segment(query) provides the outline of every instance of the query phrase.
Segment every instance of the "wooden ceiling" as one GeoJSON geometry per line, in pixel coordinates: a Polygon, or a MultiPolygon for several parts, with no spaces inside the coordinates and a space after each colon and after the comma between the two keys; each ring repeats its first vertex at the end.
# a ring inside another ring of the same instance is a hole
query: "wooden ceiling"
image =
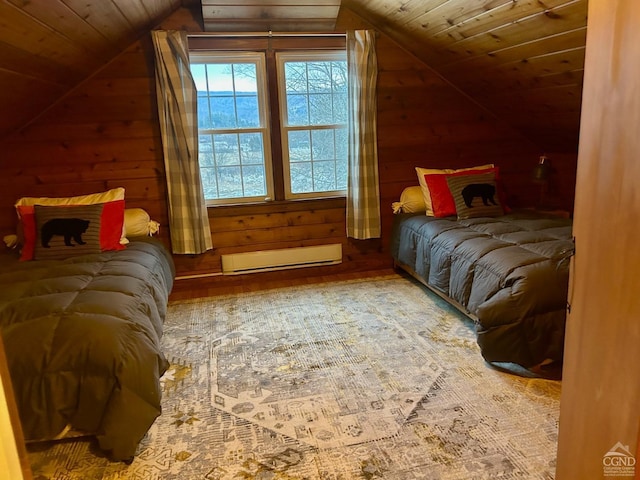
{"type": "Polygon", "coordinates": [[[333,31],[340,6],[340,0],[201,0],[203,21],[205,31],[223,31],[284,32],[333,31]]]}
{"type": "MultiPolygon", "coordinates": [[[[201,6],[207,29],[270,30],[326,30],[333,25],[339,8],[348,8],[402,45],[461,91],[498,117],[518,128],[544,151],[576,151],[578,138],[586,32],[587,0],[341,0],[202,0],[201,6]]],[[[192,5],[198,0],[0,0],[0,118],[0,138],[21,127],[177,8],[192,5]]]]}
{"type": "Polygon", "coordinates": [[[498,117],[519,129],[525,136],[536,143],[542,151],[577,151],[582,92],[587,16],[587,0],[342,0],[342,6],[351,9],[410,51],[455,86],[498,117]]]}
{"type": "Polygon", "coordinates": [[[0,0],[0,112],[0,138],[27,123],[73,87],[111,59],[135,40],[182,4],[182,0],[0,0]]]}

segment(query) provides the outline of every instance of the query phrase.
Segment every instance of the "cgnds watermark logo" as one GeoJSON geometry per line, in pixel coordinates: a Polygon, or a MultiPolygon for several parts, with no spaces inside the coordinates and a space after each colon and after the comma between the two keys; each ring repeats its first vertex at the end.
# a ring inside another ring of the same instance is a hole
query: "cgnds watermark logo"
{"type": "Polygon", "coordinates": [[[604,476],[629,477],[633,477],[635,474],[636,459],[629,449],[629,445],[624,445],[620,442],[617,442],[602,458],[604,476]]]}

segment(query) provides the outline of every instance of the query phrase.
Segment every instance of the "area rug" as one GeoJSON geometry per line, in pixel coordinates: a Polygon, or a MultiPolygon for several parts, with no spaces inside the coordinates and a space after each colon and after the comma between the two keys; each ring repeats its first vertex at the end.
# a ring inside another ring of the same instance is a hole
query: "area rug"
{"type": "Polygon", "coordinates": [[[316,479],[320,480],[379,479],[550,479],[554,477],[561,382],[497,371],[484,362],[477,346],[472,322],[416,282],[397,274],[369,279],[286,288],[170,303],[162,345],[172,366],[163,377],[163,411],[141,443],[132,465],[110,462],[98,453],[91,439],[28,446],[35,479],[138,479],[145,480],[316,479]]]}

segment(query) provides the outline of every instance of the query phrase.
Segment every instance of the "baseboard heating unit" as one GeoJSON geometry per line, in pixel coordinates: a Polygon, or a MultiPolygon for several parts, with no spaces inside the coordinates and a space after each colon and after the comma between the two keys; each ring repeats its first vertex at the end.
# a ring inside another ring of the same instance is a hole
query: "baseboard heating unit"
{"type": "Polygon", "coordinates": [[[221,255],[223,274],[228,275],[261,272],[297,268],[338,264],[342,262],[342,244],[330,244],[328,245],[290,248],[221,255]]]}

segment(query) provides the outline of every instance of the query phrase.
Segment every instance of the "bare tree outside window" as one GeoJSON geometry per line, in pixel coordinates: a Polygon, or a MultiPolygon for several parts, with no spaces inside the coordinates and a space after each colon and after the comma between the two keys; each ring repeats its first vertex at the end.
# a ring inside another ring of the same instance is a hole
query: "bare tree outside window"
{"type": "MultiPolygon", "coordinates": [[[[266,79],[267,75],[265,56],[261,53],[210,52],[192,54],[191,67],[198,95],[199,159],[205,197],[210,204],[263,201],[274,196],[266,79]]],[[[281,114],[280,129],[282,133],[285,198],[319,197],[345,193],[347,177],[347,70],[345,53],[332,51],[277,53],[280,108],[281,114]]]]}
{"type": "Polygon", "coordinates": [[[264,102],[261,97],[265,95],[264,80],[264,60],[259,53],[244,59],[226,55],[192,60],[191,69],[197,88],[198,98],[199,154],[201,174],[206,199],[210,201],[237,199],[263,199],[270,195],[268,164],[265,150],[267,132],[264,109],[260,107],[264,102]]]}
{"type": "Polygon", "coordinates": [[[283,120],[283,133],[286,137],[284,143],[289,175],[289,192],[291,196],[321,192],[337,192],[346,190],[347,168],[347,65],[343,55],[316,55],[317,59],[311,60],[307,54],[302,60],[300,54],[282,54],[278,58],[281,73],[284,77],[284,86],[281,100],[285,103],[283,110],[286,114],[283,120]]]}

